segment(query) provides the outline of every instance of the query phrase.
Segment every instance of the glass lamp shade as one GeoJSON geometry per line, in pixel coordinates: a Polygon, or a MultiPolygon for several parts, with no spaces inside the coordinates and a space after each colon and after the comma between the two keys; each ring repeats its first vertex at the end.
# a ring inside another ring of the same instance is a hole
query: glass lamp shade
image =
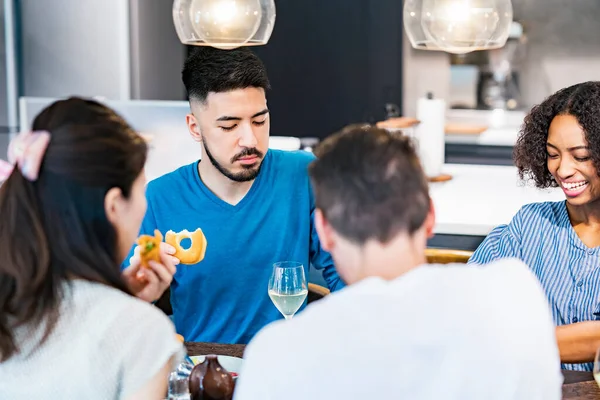
{"type": "Polygon", "coordinates": [[[267,43],[272,33],[276,17],[274,0],[173,0],[173,19],[177,34],[181,42],[188,45],[209,46],[225,49],[231,49],[242,46],[263,45],[267,43]]]}
{"type": "Polygon", "coordinates": [[[477,50],[497,49],[504,46],[508,37],[513,19],[512,5],[510,0],[405,0],[403,14],[403,20],[406,32],[412,46],[417,49],[445,51],[456,54],[462,54],[477,50]]]}

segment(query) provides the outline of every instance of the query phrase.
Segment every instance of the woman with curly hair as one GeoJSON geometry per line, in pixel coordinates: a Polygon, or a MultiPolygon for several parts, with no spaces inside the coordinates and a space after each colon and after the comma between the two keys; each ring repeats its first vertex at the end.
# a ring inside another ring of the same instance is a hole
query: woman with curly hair
{"type": "Polygon", "coordinates": [[[503,257],[516,257],[525,262],[539,278],[546,292],[557,329],[557,337],[563,368],[592,371],[594,355],[600,344],[600,292],[600,82],[586,82],[560,90],[532,109],[526,117],[514,151],[514,157],[521,179],[533,181],[538,188],[560,187],[565,193],[566,201],[530,204],[523,207],[508,224],[495,228],[478,248],[469,262],[483,264],[503,257]]]}

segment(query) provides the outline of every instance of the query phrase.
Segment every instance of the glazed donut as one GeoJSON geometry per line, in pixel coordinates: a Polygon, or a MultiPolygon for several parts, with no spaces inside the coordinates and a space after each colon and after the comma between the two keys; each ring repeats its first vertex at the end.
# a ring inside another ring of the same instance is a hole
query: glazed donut
{"type": "Polygon", "coordinates": [[[163,238],[162,234],[157,230],[154,231],[154,236],[148,235],[142,235],[137,239],[137,243],[140,247],[140,264],[142,268],[150,268],[149,261],[160,262],[160,243],[162,242],[163,238]]]}
{"type": "Polygon", "coordinates": [[[171,230],[166,233],[165,241],[176,249],[174,256],[179,259],[181,264],[196,264],[203,260],[206,251],[207,241],[205,236],[200,228],[195,231],[190,233],[187,229],[177,233],[171,230]],[[183,249],[180,243],[184,238],[189,238],[191,241],[191,246],[187,249],[183,249]]]}

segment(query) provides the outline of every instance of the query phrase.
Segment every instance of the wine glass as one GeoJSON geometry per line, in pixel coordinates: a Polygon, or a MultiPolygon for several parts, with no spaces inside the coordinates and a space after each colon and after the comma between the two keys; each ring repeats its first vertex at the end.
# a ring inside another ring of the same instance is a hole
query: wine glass
{"type": "Polygon", "coordinates": [[[600,387],[600,347],[596,352],[595,360],[594,364],[593,373],[594,378],[599,387],[600,387]]]}
{"type": "Polygon", "coordinates": [[[301,263],[290,261],[277,262],[273,266],[273,270],[268,287],[268,293],[275,306],[279,310],[286,320],[291,318],[298,310],[304,302],[308,293],[306,280],[304,271],[304,267],[301,263]]]}

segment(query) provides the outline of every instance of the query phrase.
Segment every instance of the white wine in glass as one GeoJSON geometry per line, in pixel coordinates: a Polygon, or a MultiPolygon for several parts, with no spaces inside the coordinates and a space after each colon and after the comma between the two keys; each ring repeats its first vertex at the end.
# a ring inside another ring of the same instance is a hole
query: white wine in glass
{"type": "Polygon", "coordinates": [[[273,270],[268,287],[268,294],[276,307],[286,319],[291,319],[305,301],[308,293],[306,280],[304,271],[304,267],[301,263],[288,261],[278,262],[273,265],[273,270]]]}

